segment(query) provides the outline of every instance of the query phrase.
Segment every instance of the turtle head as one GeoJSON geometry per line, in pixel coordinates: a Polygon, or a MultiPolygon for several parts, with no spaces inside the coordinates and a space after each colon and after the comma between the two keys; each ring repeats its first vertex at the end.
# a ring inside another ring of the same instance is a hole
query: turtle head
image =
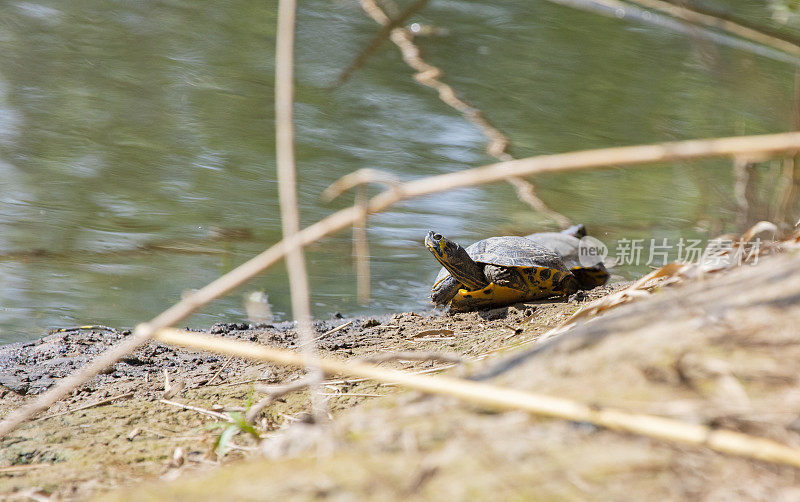
{"type": "Polygon", "coordinates": [[[472,289],[478,289],[488,284],[483,273],[483,268],[470,258],[466,250],[458,244],[433,231],[429,231],[425,239],[425,245],[439,263],[448,270],[448,272],[466,286],[472,289]]]}
{"type": "Polygon", "coordinates": [[[584,224],[578,224],[570,227],[566,229],[561,232],[563,234],[570,235],[580,239],[587,235],[586,229],[584,224]]]}
{"type": "Polygon", "coordinates": [[[425,245],[438,261],[444,265],[444,262],[449,261],[453,257],[460,255],[459,250],[463,250],[460,245],[433,231],[429,231],[425,238],[425,245]]]}

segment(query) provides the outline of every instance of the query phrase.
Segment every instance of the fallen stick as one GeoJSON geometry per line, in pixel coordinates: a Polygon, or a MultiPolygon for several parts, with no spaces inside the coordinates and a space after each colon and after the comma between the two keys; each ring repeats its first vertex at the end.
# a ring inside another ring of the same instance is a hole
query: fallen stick
{"type": "Polygon", "coordinates": [[[36,420],[45,420],[56,417],[70,414],[75,412],[105,405],[121,399],[125,399],[131,397],[136,393],[132,392],[127,393],[115,396],[95,402],[89,403],[57,413],[41,417],[36,420]]]}
{"type": "Polygon", "coordinates": [[[435,361],[451,363],[460,363],[464,360],[458,354],[452,353],[421,351],[400,351],[402,352],[385,353],[358,359],[360,362],[376,364],[396,360],[419,361],[435,361]]]}
{"type": "MultiPolygon", "coordinates": [[[[502,181],[508,178],[553,172],[568,172],[613,165],[619,167],[676,160],[685,160],[724,156],[758,158],[779,154],[796,155],[800,150],[800,131],[767,135],[744,136],[598,149],[532,157],[499,163],[421,179],[397,185],[371,198],[367,206],[370,213],[378,213],[403,200],[453,189],[502,181]]],[[[0,423],[0,439],[32,416],[44,410],[102,371],[147,342],[156,330],[173,325],[213,300],[232,291],[297,249],[350,226],[360,218],[363,211],[354,206],[339,211],[282,240],[248,261],[186,297],[148,322],[140,324],[134,329],[134,334],[101,354],[75,372],[56,383],[52,388],[6,416],[0,423]]]]}
{"type": "Polygon", "coordinates": [[[5,473],[22,472],[35,469],[47,467],[50,467],[54,464],[46,463],[38,463],[36,464],[30,464],[10,466],[4,467],[0,467],[0,473],[5,473]]]}
{"type": "Polygon", "coordinates": [[[232,361],[234,357],[230,356],[220,368],[212,377],[212,378],[208,380],[205,385],[207,386],[211,384],[227,367],[232,361]]]}
{"type": "MultiPolygon", "coordinates": [[[[317,358],[314,362],[325,374],[344,374],[384,382],[392,381],[415,390],[458,398],[464,401],[501,410],[523,410],[532,414],[580,422],[586,422],[617,431],[632,433],[657,439],[706,447],[716,451],[800,468],[800,449],[787,446],[774,441],[737,432],[666,418],[589,405],[577,401],[528,392],[446,376],[424,376],[353,361],[346,362],[327,358],[317,358]]],[[[287,350],[268,347],[252,343],[218,338],[204,334],[184,332],[176,329],[161,329],[153,337],[165,343],[198,350],[210,351],[297,367],[304,367],[307,360],[301,355],[287,350]]]]}
{"type": "Polygon", "coordinates": [[[331,329],[320,335],[314,338],[312,341],[315,342],[323,338],[339,331],[353,324],[353,320],[350,320],[336,327],[331,329]]]}
{"type": "Polygon", "coordinates": [[[169,405],[185,409],[186,410],[193,411],[225,421],[230,422],[233,420],[227,415],[202,408],[165,399],[160,399],[159,402],[169,405]]]}

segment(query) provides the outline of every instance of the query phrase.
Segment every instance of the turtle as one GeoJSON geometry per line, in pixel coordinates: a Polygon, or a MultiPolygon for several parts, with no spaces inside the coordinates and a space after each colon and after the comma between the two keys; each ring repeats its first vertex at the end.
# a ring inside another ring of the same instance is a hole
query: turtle
{"type": "Polygon", "coordinates": [[[431,230],[425,238],[425,245],[443,267],[436,279],[432,288],[431,299],[438,305],[450,305],[451,311],[457,312],[502,306],[508,304],[554,296],[567,296],[576,292],[579,286],[577,280],[557,253],[526,238],[517,236],[488,237],[465,248],[431,230]]]}
{"type": "Polygon", "coordinates": [[[543,232],[527,235],[526,238],[557,253],[578,281],[580,289],[588,290],[605,284],[609,277],[609,273],[602,261],[592,266],[585,266],[580,262],[579,253],[580,239],[586,236],[585,226],[577,225],[560,232],[543,232]]]}

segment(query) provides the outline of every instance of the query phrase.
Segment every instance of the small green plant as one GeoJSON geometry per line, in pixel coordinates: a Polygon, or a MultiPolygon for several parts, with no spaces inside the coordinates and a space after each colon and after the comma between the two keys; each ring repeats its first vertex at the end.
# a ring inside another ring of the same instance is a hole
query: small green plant
{"type": "MultiPolygon", "coordinates": [[[[219,422],[209,425],[209,428],[222,428],[222,431],[215,441],[214,448],[218,455],[223,455],[231,439],[240,432],[248,433],[256,439],[260,441],[261,437],[259,431],[245,419],[245,414],[238,412],[229,412],[230,422],[219,422]]],[[[254,389],[251,389],[246,400],[246,409],[249,410],[254,401],[254,389]]]]}
{"type": "Polygon", "coordinates": [[[226,423],[218,422],[209,426],[210,427],[223,429],[221,433],[216,440],[214,446],[217,455],[223,455],[226,449],[228,444],[233,437],[240,432],[248,433],[256,439],[261,439],[259,431],[251,424],[246,421],[244,415],[238,412],[229,412],[231,421],[226,423]]]}

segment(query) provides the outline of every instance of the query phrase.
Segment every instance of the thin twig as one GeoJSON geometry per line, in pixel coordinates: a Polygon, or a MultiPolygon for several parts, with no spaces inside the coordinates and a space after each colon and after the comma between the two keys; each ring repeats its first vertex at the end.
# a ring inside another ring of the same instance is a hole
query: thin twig
{"type": "MultiPolygon", "coordinates": [[[[351,379],[327,380],[322,382],[322,386],[339,385],[358,383],[369,380],[368,378],[349,378],[351,379]]],[[[455,367],[457,364],[448,364],[448,365],[411,372],[405,371],[408,373],[421,375],[440,372],[455,367]]],[[[397,385],[394,382],[381,382],[380,385],[386,386],[397,385]]]]}
{"type": "Polygon", "coordinates": [[[370,265],[369,246],[367,234],[367,205],[368,199],[365,185],[359,185],[356,189],[354,205],[361,210],[361,218],[353,225],[353,244],[357,284],[357,299],[360,305],[368,305],[370,297],[370,265]]]}
{"type": "Polygon", "coordinates": [[[397,360],[416,361],[436,361],[450,363],[460,363],[463,361],[462,357],[454,353],[423,351],[401,351],[399,352],[385,353],[358,359],[363,362],[377,364],[384,362],[397,360]]]}
{"type": "Polygon", "coordinates": [[[230,422],[232,421],[231,417],[225,414],[202,408],[165,399],[160,399],[159,402],[188,410],[197,412],[203,414],[225,421],[230,422]]]}
{"type": "Polygon", "coordinates": [[[45,420],[56,417],[70,414],[75,412],[105,405],[121,399],[125,399],[134,396],[134,392],[127,393],[115,396],[95,402],[89,403],[57,413],[41,417],[36,420],[45,420]]]}
{"type": "MultiPolygon", "coordinates": [[[[293,69],[294,63],[294,41],[296,0],[280,0],[278,10],[278,25],[276,39],[275,88],[277,174],[282,225],[284,239],[292,239],[300,230],[300,222],[297,197],[294,149],[293,113],[294,97],[293,69]]],[[[309,285],[303,249],[299,248],[286,256],[293,316],[297,323],[298,338],[304,356],[310,361],[314,358],[316,351],[312,332],[309,285]]],[[[314,416],[321,419],[326,415],[323,401],[314,397],[320,390],[312,384],[311,393],[312,408],[314,416]]],[[[320,370],[310,365],[307,369],[312,378],[322,379],[320,370]]]]}
{"type": "Polygon", "coordinates": [[[385,395],[383,394],[358,393],[343,392],[337,393],[327,393],[323,394],[324,396],[339,397],[349,397],[353,396],[358,397],[385,397],[385,395]]]}
{"type": "Polygon", "coordinates": [[[556,4],[591,12],[608,17],[632,20],[655,25],[678,32],[696,34],[720,44],[745,50],[757,55],[775,60],[794,64],[798,64],[798,57],[770,45],[755,42],[738,34],[711,29],[701,23],[692,23],[685,19],[662,14],[619,0],[547,0],[556,4]],[[701,28],[693,31],[692,28],[701,28]]]}
{"type": "Polygon", "coordinates": [[[543,201],[536,195],[534,185],[524,179],[517,177],[512,177],[507,180],[515,189],[517,193],[517,197],[523,202],[527,204],[537,211],[544,213],[563,228],[568,228],[572,223],[570,219],[560,213],[553,210],[543,201]]]}
{"type": "Polygon", "coordinates": [[[35,469],[47,467],[50,467],[54,464],[48,463],[38,463],[36,464],[31,464],[17,465],[4,467],[0,467],[0,473],[5,473],[22,472],[35,469]]]}
{"type": "Polygon", "coordinates": [[[364,48],[339,76],[336,82],[332,87],[338,87],[347,82],[352,74],[354,72],[363,66],[366,61],[390,34],[393,29],[404,23],[407,19],[420,10],[427,4],[428,0],[417,0],[401,13],[392,19],[386,18],[388,20],[366,45],[364,48]]]}
{"type": "MultiPolygon", "coordinates": [[[[492,183],[515,177],[552,172],[569,172],[613,165],[617,168],[642,164],[716,157],[743,157],[757,159],[779,154],[796,155],[800,150],[800,131],[778,134],[694,140],[647,145],[607,148],[525,158],[416,180],[398,185],[371,198],[368,206],[370,213],[378,213],[404,200],[463,187],[492,183]]],[[[354,206],[339,211],[305,228],[296,234],[279,242],[243,264],[189,295],[148,322],[137,325],[133,334],[104,352],[72,374],[60,380],[52,387],[28,403],[8,414],[0,423],[0,439],[34,415],[44,410],[110,366],[148,341],[156,330],[175,324],[203,306],[237,288],[254,276],[260,274],[287,255],[294,254],[297,249],[350,226],[360,217],[361,212],[354,206]]]]}
{"type": "Polygon", "coordinates": [[[752,27],[744,26],[736,22],[706,13],[701,13],[694,8],[685,4],[679,5],[661,0],[626,0],[632,3],[667,14],[690,23],[704,26],[710,28],[722,30],[741,38],[749,40],[758,44],[765,45],[794,56],[800,56],[800,47],[794,43],[765,33],[752,27]]]}
{"type": "Polygon", "coordinates": [[[101,330],[116,333],[117,331],[115,328],[102,325],[83,325],[79,326],[64,328],[60,328],[49,331],[54,334],[57,333],[77,331],[94,330],[101,330]]]}
{"type": "Polygon", "coordinates": [[[363,168],[342,176],[324,190],[321,195],[322,200],[329,202],[336,198],[345,192],[360,185],[367,184],[380,184],[390,188],[397,186],[401,184],[401,180],[391,173],[371,168],[363,168]]]}
{"type": "Polygon", "coordinates": [[[329,330],[313,339],[313,342],[319,341],[321,339],[329,335],[337,332],[353,324],[353,320],[350,320],[334,328],[329,330]]]}
{"type": "Polygon", "coordinates": [[[234,357],[230,356],[229,356],[227,360],[225,362],[220,368],[212,377],[212,378],[207,381],[205,385],[207,386],[211,384],[227,367],[232,361],[234,357]]]}
{"type": "MultiPolygon", "coordinates": [[[[425,392],[455,397],[465,401],[497,409],[526,411],[533,414],[579,422],[587,422],[613,430],[637,434],[658,439],[706,447],[716,451],[776,463],[791,465],[800,468],[800,450],[774,441],[728,430],[666,418],[589,405],[573,400],[532,393],[479,382],[444,376],[424,376],[353,361],[346,362],[320,357],[315,362],[326,374],[346,374],[382,382],[396,382],[406,387],[425,392]]],[[[162,342],[199,350],[211,350],[221,353],[297,367],[305,366],[306,358],[291,351],[263,346],[248,342],[224,339],[202,334],[184,332],[173,329],[162,329],[154,336],[162,342]]]]}

